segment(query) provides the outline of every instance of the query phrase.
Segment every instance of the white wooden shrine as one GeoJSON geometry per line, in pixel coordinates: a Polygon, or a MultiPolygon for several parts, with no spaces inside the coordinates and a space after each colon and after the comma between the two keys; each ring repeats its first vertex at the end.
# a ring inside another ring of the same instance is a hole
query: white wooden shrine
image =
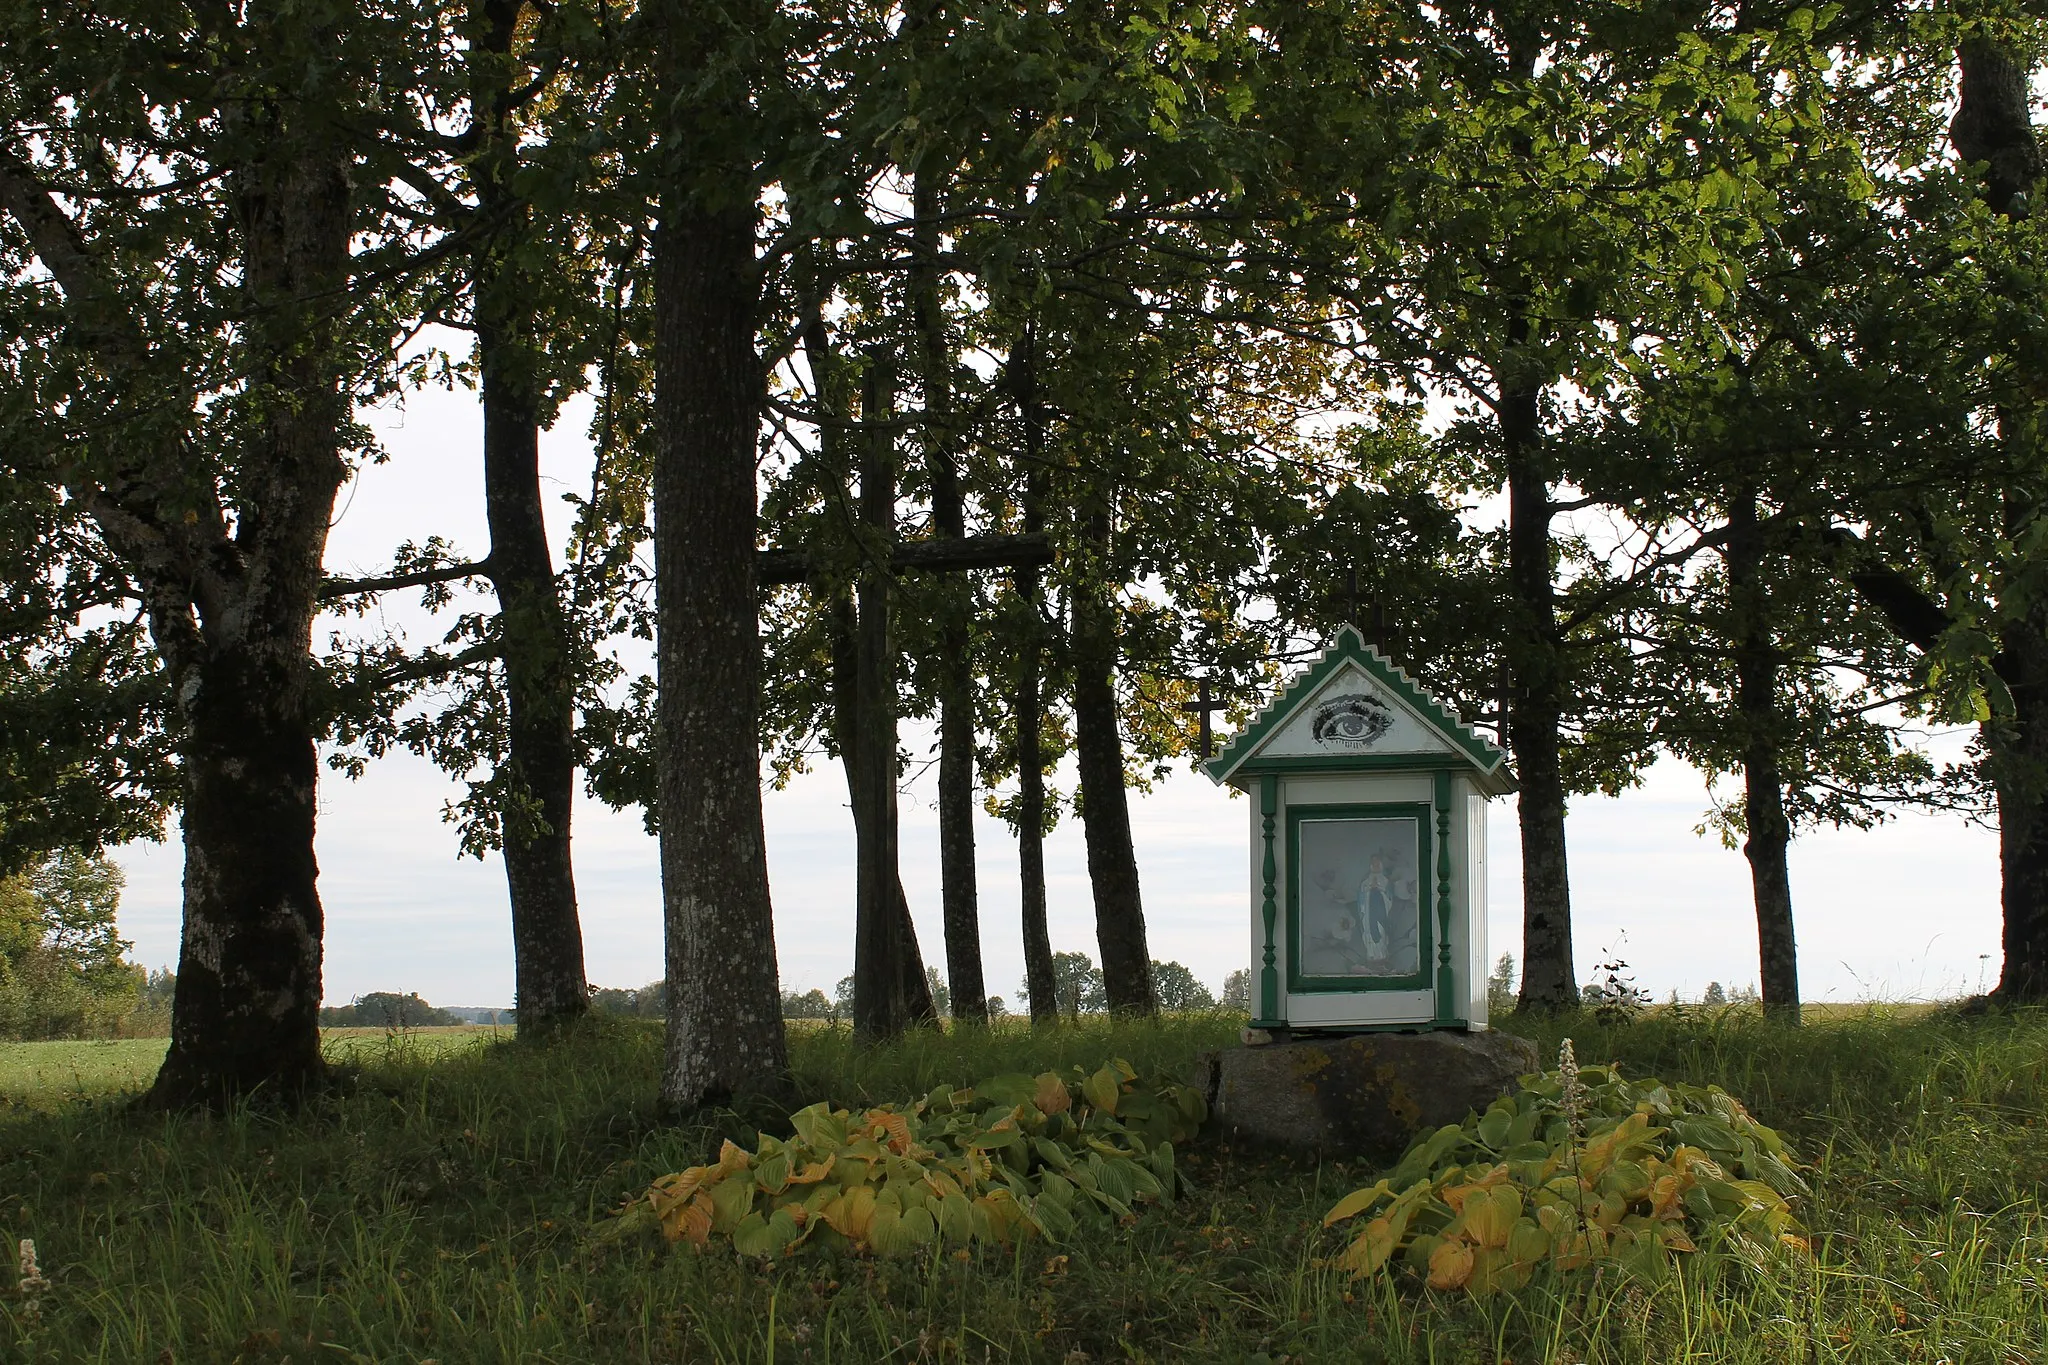
{"type": "Polygon", "coordinates": [[[1326,649],[1205,765],[1210,777],[1250,794],[1252,1005],[1254,1027],[1286,1030],[1477,1029],[1486,1028],[1486,826],[1488,801],[1517,789],[1502,753],[1346,625],[1326,649]]]}

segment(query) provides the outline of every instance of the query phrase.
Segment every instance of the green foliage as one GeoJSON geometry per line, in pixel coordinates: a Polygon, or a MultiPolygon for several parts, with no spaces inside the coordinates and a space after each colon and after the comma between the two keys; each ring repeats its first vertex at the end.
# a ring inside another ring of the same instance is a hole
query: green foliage
{"type": "MultiPolygon", "coordinates": [[[[596,1013],[640,1018],[661,1019],[666,1015],[666,982],[655,981],[636,989],[594,988],[591,993],[591,1010],[596,1013]]],[[[788,1001],[786,997],[784,1017],[799,1017],[788,1012],[788,1001]]]]}
{"type": "MultiPolygon", "coordinates": [[[[1107,1008],[1107,998],[1101,969],[1096,967],[1089,955],[1079,952],[1056,952],[1053,956],[1055,992],[1059,1013],[1070,1019],[1086,1014],[1104,1012],[1107,1008]]],[[[1019,990],[1025,1000],[1029,1000],[1030,988],[1028,979],[1020,983],[1019,990]]]]}
{"type": "Polygon", "coordinates": [[[119,938],[116,917],[124,876],[116,865],[73,849],[47,856],[25,873],[0,881],[0,1038],[51,1039],[152,1031],[153,1012],[142,1008],[147,975],[123,956],[132,945],[119,938]]]}
{"type": "Polygon", "coordinates": [[[465,1022],[457,1016],[433,1007],[416,993],[371,992],[354,998],[348,1006],[324,1007],[320,1012],[320,1024],[324,1027],[362,1027],[396,1029],[452,1026],[465,1022]]]}
{"type": "Polygon", "coordinates": [[[1516,986],[1517,977],[1515,961],[1512,954],[1503,952],[1500,956],[1487,980],[1487,1004],[1490,1017],[1499,1018],[1513,1012],[1517,1005],[1516,986]]]}
{"type": "Polygon", "coordinates": [[[1232,970],[1225,978],[1218,1008],[1228,1011],[1248,1013],[1251,1007],[1251,975],[1248,967],[1232,970]]]}
{"type": "Polygon", "coordinates": [[[1187,967],[1177,962],[1161,962],[1155,959],[1150,963],[1155,997],[1161,1009],[1182,1011],[1215,1009],[1218,1001],[1187,967]]]}
{"type": "Polygon", "coordinates": [[[1481,1294],[1522,1287],[1540,1267],[1567,1271],[1606,1264],[1646,1278],[1659,1278],[1675,1255],[1732,1243],[1765,1250],[1780,1246],[1806,1251],[1786,1199],[1808,1192],[1785,1141],[1720,1088],[1624,1079],[1618,1066],[1576,1068],[1566,1041],[1559,1071],[1525,1079],[1520,1092],[1491,1104],[1486,1112],[1420,1139],[1388,1174],[1339,1201],[1324,1218],[1327,1226],[1372,1214],[1334,1264],[1356,1277],[1390,1272],[1397,1253],[1433,1287],[1481,1294]]]}
{"type": "Polygon", "coordinates": [[[935,1244],[1007,1243],[1031,1235],[1062,1243],[1083,1226],[1130,1217],[1136,1205],[1173,1197],[1173,1143],[1193,1137],[1207,1113],[1202,1094],[1183,1085],[1142,1083],[1128,1063],[1117,1060],[1095,1070],[1003,1075],[964,1089],[942,1084],[913,1105],[881,1105],[859,1113],[820,1102],[791,1115],[792,1139],[761,1134],[752,1152],[726,1140],[717,1161],[659,1179],[629,1213],[657,1219],[667,1236],[700,1247],[724,1237],[743,1255],[781,1257],[808,1243],[845,1246],[885,1256],[908,1254],[935,1244]]]}

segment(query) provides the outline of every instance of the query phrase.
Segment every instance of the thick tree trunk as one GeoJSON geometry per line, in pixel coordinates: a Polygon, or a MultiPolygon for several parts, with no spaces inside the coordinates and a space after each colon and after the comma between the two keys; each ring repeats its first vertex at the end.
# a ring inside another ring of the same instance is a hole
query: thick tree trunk
{"type": "Polygon", "coordinates": [[[1739,489],[1732,505],[1727,558],[1730,592],[1737,625],[1735,646],[1736,700],[1744,742],[1745,812],[1746,836],[1743,851],[1750,866],[1758,928],[1763,1006],[1768,1017],[1794,1025],[1801,1019],[1796,946],[1788,861],[1791,830],[1786,812],[1779,752],[1778,664],[1770,627],[1768,598],[1760,579],[1763,555],[1755,489],[1739,489]]]}
{"type": "Polygon", "coordinates": [[[296,1096],[324,1076],[319,1039],[323,923],[314,850],[317,772],[310,640],[334,498],[345,476],[337,439],[347,412],[328,314],[347,274],[350,215],[346,157],[287,143],[245,181],[238,197],[245,237],[244,286],[250,309],[248,349],[257,360],[256,390],[293,398],[266,403],[244,474],[249,495],[228,561],[239,560],[194,618],[190,584],[151,584],[153,630],[172,674],[184,727],[184,916],[169,1049],[149,1097],[158,1105],[219,1107],[256,1093],[296,1096]]]}
{"type": "MultiPolygon", "coordinates": [[[[2004,628],[1994,666],[2012,698],[2012,714],[1995,716],[1982,727],[1998,806],[2000,833],[2003,962],[1997,994],[2011,1003],[2048,1003],[2048,614],[2036,611],[2004,628]]],[[[1956,150],[1966,161],[1985,164],[1985,199],[2001,216],[2018,217],[2030,211],[2026,197],[2039,192],[2044,166],[2040,142],[2031,120],[2027,66],[2015,50],[1981,35],[1961,44],[1958,108],[1949,130],[1956,150]]],[[[2039,518],[2042,500],[2036,488],[2008,487],[2006,521],[2015,542],[2039,518]]],[[[2009,447],[2037,446],[2041,439],[2040,421],[2029,414],[2000,410],[2000,439],[2009,447]]],[[[2033,451],[2014,449],[2013,468],[2034,467],[2033,451]]]]}
{"type": "Polygon", "coordinates": [[[2048,1004],[2048,623],[2037,613],[2035,619],[2007,628],[1995,666],[2012,697],[2012,714],[1995,717],[1982,727],[1997,801],[2000,835],[2003,963],[1997,991],[1999,998],[2014,1004],[2048,1004]]]}
{"type": "MultiPolygon", "coordinates": [[[[738,1092],[777,1085],[788,1069],[763,833],[758,747],[759,643],[755,578],[755,449],[766,379],[754,340],[759,288],[751,194],[738,205],[706,209],[673,184],[664,193],[654,247],[656,298],[655,381],[656,444],[652,483],[656,564],[658,792],[669,1020],[661,1098],[671,1107],[687,1111],[738,1092]]],[[[694,6],[671,5],[664,39],[685,53],[701,38],[690,27],[694,6]]],[[[688,66],[670,76],[685,89],[697,72],[688,66]]]]}
{"type": "Polygon", "coordinates": [[[1105,989],[1111,1011],[1149,1016],[1157,1012],[1129,813],[1114,678],[1117,642],[1108,604],[1077,598],[1074,610],[1074,710],[1083,823],[1105,989]]]}
{"type": "MultiPolygon", "coordinates": [[[[588,1011],[588,992],[571,857],[571,821],[575,782],[573,657],[554,577],[538,472],[540,382],[534,284],[520,264],[530,225],[508,182],[516,166],[516,137],[501,65],[486,61],[479,73],[476,106],[486,123],[488,153],[475,163],[480,219],[494,226],[478,247],[475,292],[484,430],[484,477],[491,550],[487,563],[498,600],[508,708],[507,757],[500,779],[499,813],[513,933],[518,1031],[522,1038],[546,1037],[588,1011]]],[[[479,46],[487,53],[510,53],[522,5],[515,0],[487,0],[482,9],[489,30],[479,46]]]]}
{"type": "MultiPolygon", "coordinates": [[[[987,995],[981,950],[973,820],[975,715],[969,618],[973,605],[973,587],[962,575],[946,579],[935,594],[940,611],[938,683],[940,705],[939,830],[944,936],[953,1019],[986,1025],[987,995]]],[[[920,171],[915,180],[913,198],[918,255],[910,281],[919,339],[924,412],[922,431],[930,481],[933,525],[939,536],[959,541],[966,536],[964,501],[950,426],[951,348],[947,340],[939,288],[938,175],[920,171]]]]}
{"type": "Polygon", "coordinates": [[[1508,654],[1512,685],[1508,732],[1517,781],[1524,908],[1524,962],[1519,1008],[1542,1011],[1568,1010],[1578,1004],[1565,835],[1566,794],[1562,771],[1560,731],[1565,701],[1561,651],[1555,616],[1551,489],[1541,450],[1539,389],[1532,379],[1502,375],[1500,421],[1506,454],[1510,509],[1509,548],[1513,615],[1508,654]]]}
{"type": "Polygon", "coordinates": [[[299,657],[266,644],[210,645],[206,659],[188,674],[189,701],[181,707],[188,734],[183,748],[184,916],[169,1051],[152,1089],[151,1100],[170,1106],[223,1106],[238,1097],[265,1092],[291,1097],[314,1086],[324,1074],[317,1025],[321,994],[323,920],[313,846],[318,762],[305,704],[311,610],[299,657]]]}

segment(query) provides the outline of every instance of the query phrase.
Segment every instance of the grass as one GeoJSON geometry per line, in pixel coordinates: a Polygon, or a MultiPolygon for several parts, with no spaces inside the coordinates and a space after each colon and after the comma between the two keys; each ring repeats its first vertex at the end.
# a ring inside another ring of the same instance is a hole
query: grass
{"type": "MultiPolygon", "coordinates": [[[[75,1102],[145,1089],[158,1071],[168,1046],[167,1037],[13,1043],[0,1041],[0,1114],[12,1107],[51,1110],[75,1102]]],[[[324,1049],[331,1060],[346,1062],[366,1057],[382,1059],[392,1035],[382,1028],[323,1029],[324,1049]]],[[[408,1046],[425,1055],[507,1034],[484,1025],[409,1030],[403,1035],[408,1046]]]]}
{"type": "MultiPolygon", "coordinates": [[[[258,1362],[981,1361],[1708,1362],[2047,1362],[2048,1018],[1867,1013],[1785,1031],[1741,1015],[1654,1018],[1623,1029],[1570,1024],[1582,1060],[1616,1058],[1633,1072],[1727,1085],[1792,1137],[1817,1170],[1803,1215],[1816,1237],[1811,1266],[1768,1272],[1705,1257],[1655,1288],[1580,1275],[1486,1302],[1430,1294],[1411,1282],[1353,1285],[1319,1264],[1340,1242],[1318,1226],[1322,1211],[1371,1173],[1338,1163],[1297,1164],[1199,1143],[1182,1157],[1194,1188],[1109,1239],[889,1263],[817,1255],[774,1266],[601,1235],[611,1210],[657,1175],[704,1159],[745,1124],[734,1114],[685,1128],[663,1124],[653,1106],[661,1036],[644,1024],[602,1024],[548,1052],[488,1039],[459,1049],[425,1037],[355,1039],[356,1087],[291,1120],[257,1111],[216,1119],[132,1114],[115,1101],[136,1053],[37,1091],[39,1108],[0,1108],[0,1236],[35,1238],[51,1286],[32,1320],[0,1270],[0,1361],[258,1362]]],[[[830,1028],[791,1035],[800,1090],[844,1102],[918,1095],[939,1081],[1123,1055],[1146,1071],[1176,1070],[1235,1033],[1235,1020],[1198,1018],[975,1036],[921,1036],[884,1050],[860,1050],[830,1028]]],[[[0,1092],[17,1101],[33,1065],[0,1048],[0,1092]]],[[[1516,1028],[1554,1050],[1560,1025],[1516,1028]]]]}

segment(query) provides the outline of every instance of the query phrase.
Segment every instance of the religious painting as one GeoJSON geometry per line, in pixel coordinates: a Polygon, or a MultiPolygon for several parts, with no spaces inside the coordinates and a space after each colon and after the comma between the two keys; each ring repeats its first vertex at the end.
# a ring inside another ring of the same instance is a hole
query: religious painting
{"type": "Polygon", "coordinates": [[[1425,892],[1419,866],[1423,817],[1419,814],[1302,816],[1298,822],[1295,850],[1296,976],[1355,980],[1360,987],[1410,981],[1422,975],[1425,948],[1421,918],[1425,892]]]}

